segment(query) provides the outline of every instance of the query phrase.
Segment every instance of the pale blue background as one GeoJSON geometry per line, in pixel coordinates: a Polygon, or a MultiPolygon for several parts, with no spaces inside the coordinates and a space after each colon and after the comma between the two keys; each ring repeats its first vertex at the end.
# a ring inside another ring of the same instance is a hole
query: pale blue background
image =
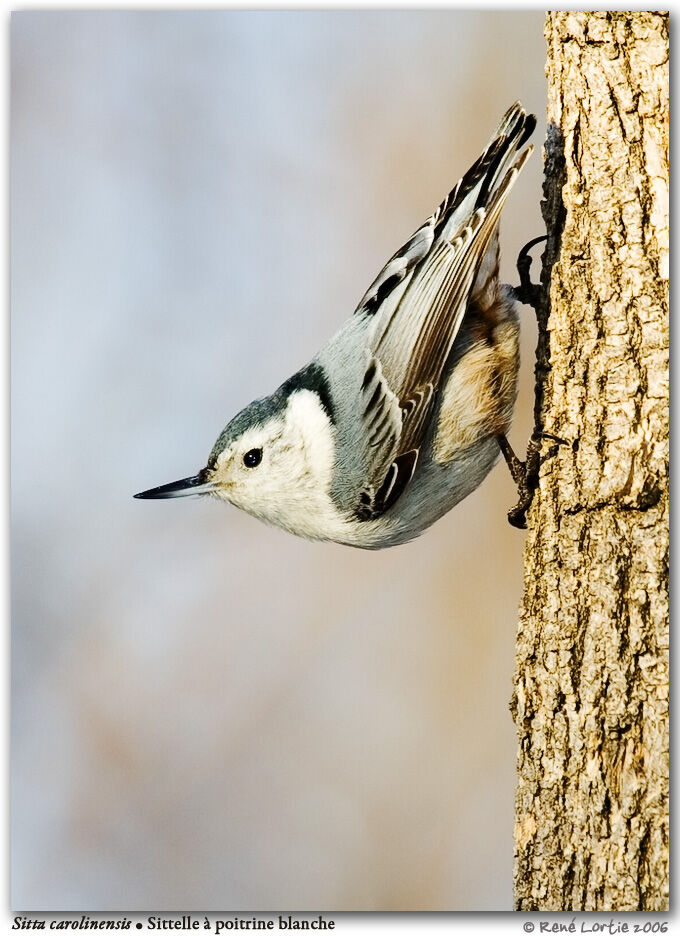
{"type": "MultiPolygon", "coordinates": [[[[539,115],[538,144],[544,135],[542,14],[434,12],[23,13],[12,16],[12,906],[21,910],[190,909],[462,910],[510,909],[515,737],[509,710],[523,537],[504,520],[515,493],[502,465],[471,497],[414,544],[376,554],[306,543],[211,501],[138,502],[132,493],[197,471],[226,420],[250,399],[269,391],[307,360],[350,312],[382,264],[425,218],[476,156],[506,108],[518,97],[539,115]]],[[[540,153],[534,156],[509,200],[502,229],[508,277],[520,245],[540,233],[540,153]]],[[[521,451],[531,424],[534,325],[525,310],[523,385],[512,439],[521,451]]]]}

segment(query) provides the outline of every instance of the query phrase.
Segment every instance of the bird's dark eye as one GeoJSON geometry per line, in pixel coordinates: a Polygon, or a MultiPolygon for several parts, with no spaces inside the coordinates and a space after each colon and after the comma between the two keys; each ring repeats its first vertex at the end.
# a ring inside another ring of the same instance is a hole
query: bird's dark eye
{"type": "Polygon", "coordinates": [[[243,460],[245,466],[251,468],[257,467],[260,463],[262,459],[262,448],[254,448],[245,453],[243,460]]]}

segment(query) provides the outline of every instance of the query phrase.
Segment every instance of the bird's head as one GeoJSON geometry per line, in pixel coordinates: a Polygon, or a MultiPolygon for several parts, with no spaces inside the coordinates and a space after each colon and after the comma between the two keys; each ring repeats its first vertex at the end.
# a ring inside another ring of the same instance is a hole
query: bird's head
{"type": "Polygon", "coordinates": [[[307,530],[320,499],[328,497],[333,472],[335,449],[332,421],[317,392],[296,386],[291,390],[284,385],[274,395],[253,402],[231,420],[215,442],[205,467],[197,475],[134,495],[139,498],[168,498],[196,494],[210,494],[228,502],[265,521],[305,535],[314,535],[307,530]]]}

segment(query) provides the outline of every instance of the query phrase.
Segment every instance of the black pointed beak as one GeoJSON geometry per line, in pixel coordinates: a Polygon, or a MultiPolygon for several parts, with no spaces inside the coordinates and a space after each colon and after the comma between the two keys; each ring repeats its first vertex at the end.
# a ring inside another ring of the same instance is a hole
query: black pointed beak
{"type": "Polygon", "coordinates": [[[150,489],[133,496],[138,499],[162,499],[208,493],[214,490],[214,486],[207,476],[207,470],[203,469],[196,475],[150,489]]]}

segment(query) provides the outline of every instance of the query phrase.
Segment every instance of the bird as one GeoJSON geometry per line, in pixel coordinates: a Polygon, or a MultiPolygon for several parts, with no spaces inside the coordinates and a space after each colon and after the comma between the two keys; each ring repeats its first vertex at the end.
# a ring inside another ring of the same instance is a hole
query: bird
{"type": "Polygon", "coordinates": [[[516,290],[499,282],[499,219],[507,197],[534,147],[528,143],[537,121],[518,101],[508,109],[483,152],[427,220],[388,261],[360,301],[352,316],[309,362],[271,394],[249,404],[222,429],[203,468],[195,475],[133,495],[142,499],[162,499],[195,494],[208,495],[230,503],[265,522],[305,538],[374,550],[403,544],[414,539],[478,487],[503,453],[515,478],[520,463],[506,441],[516,398],[519,363],[519,321],[516,290]]]}

